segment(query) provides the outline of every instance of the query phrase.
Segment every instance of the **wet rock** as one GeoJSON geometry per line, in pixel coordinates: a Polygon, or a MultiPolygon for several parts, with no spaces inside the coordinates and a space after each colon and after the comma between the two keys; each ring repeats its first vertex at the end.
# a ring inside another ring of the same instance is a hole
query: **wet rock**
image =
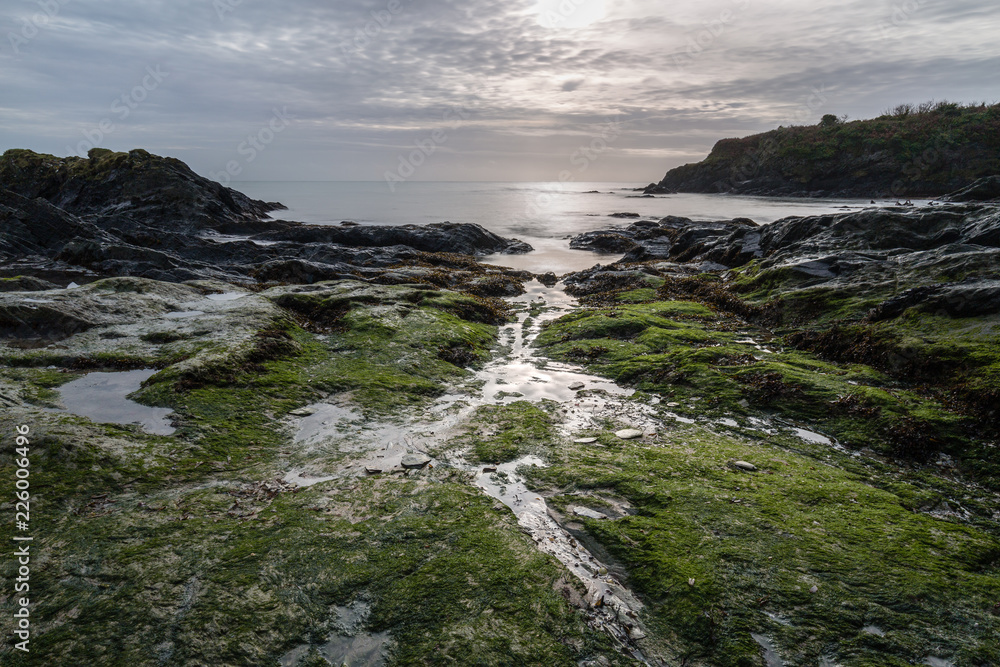
{"type": "Polygon", "coordinates": [[[550,288],[556,285],[558,281],[558,278],[555,273],[551,272],[546,272],[548,273],[538,275],[537,278],[541,284],[542,284],[546,287],[550,288]]]}
{"type": "Polygon", "coordinates": [[[16,276],[11,278],[6,278],[0,279],[0,292],[20,292],[41,291],[57,289],[61,286],[46,280],[28,276],[16,276]]]}
{"type": "Polygon", "coordinates": [[[643,436],[643,431],[635,429],[623,429],[625,430],[620,430],[615,433],[616,437],[625,440],[630,440],[640,438],[643,436]]]}
{"type": "Polygon", "coordinates": [[[995,201],[1000,200],[1000,174],[982,178],[976,181],[967,187],[944,197],[942,200],[952,202],[976,202],[995,201]]]}
{"type": "MultiPolygon", "coordinates": [[[[280,204],[257,201],[196,174],[181,162],[140,151],[117,153],[95,148],[89,159],[46,156],[23,150],[6,151],[0,161],[0,262],[8,271],[41,277],[61,261],[67,270],[103,276],[128,275],[173,282],[210,278],[233,283],[264,282],[314,282],[360,276],[397,283],[407,278],[398,270],[401,264],[470,269],[462,280],[472,292],[483,296],[519,295],[522,276],[507,270],[477,266],[471,257],[495,253],[522,253],[532,250],[526,243],[497,236],[478,225],[446,222],[419,226],[323,226],[269,219],[270,212],[283,208],[280,204]]],[[[449,274],[438,272],[437,278],[447,278],[449,274]]]]}
{"type": "Polygon", "coordinates": [[[430,457],[421,453],[408,453],[402,457],[401,462],[402,467],[409,469],[420,469],[426,467],[431,461],[430,457]]]}

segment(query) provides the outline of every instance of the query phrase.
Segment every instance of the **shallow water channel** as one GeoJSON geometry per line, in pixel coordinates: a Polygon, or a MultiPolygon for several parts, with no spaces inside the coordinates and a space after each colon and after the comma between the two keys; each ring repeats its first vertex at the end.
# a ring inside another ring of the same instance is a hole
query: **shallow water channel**
{"type": "Polygon", "coordinates": [[[543,497],[528,488],[518,470],[521,466],[546,465],[542,459],[531,456],[497,466],[483,467],[469,463],[458,450],[441,452],[444,444],[480,405],[549,400],[561,404],[561,427],[567,436],[584,429],[597,428],[609,417],[648,432],[655,431],[663,416],[653,406],[629,400],[635,391],[621,387],[607,379],[588,374],[583,369],[537,356],[531,344],[544,324],[574,309],[575,300],[558,287],[548,288],[533,281],[525,294],[510,300],[522,306],[517,320],[500,331],[499,352],[465,384],[466,389],[441,396],[427,411],[422,419],[403,424],[367,422],[348,405],[320,403],[307,407],[296,423],[296,443],[308,450],[321,451],[336,440],[338,450],[358,453],[339,474],[310,473],[308,468],[289,470],[284,480],[303,486],[348,477],[399,470],[405,454],[439,452],[429,463],[436,467],[452,467],[473,474],[476,486],[511,509],[523,529],[532,537],[539,549],[556,557],[585,585],[590,625],[609,634],[626,654],[645,662],[637,642],[646,636],[638,617],[643,605],[629,589],[611,573],[608,566],[593,555],[552,517],[543,497]]]}

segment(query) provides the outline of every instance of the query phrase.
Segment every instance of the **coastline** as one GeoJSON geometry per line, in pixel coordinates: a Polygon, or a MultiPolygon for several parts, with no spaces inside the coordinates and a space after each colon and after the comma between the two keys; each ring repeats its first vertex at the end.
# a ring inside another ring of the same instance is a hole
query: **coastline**
{"type": "MultiPolygon", "coordinates": [[[[1000,549],[997,436],[1000,210],[994,203],[845,211],[752,224],[743,220],[601,218],[573,243],[620,249],[597,266],[571,273],[506,269],[477,260],[493,249],[524,252],[524,244],[471,224],[401,227],[303,225],[264,219],[245,207],[217,217],[215,186],[195,179],[184,221],[151,198],[99,212],[5,192],[4,251],[21,256],[0,282],[0,391],[5,446],[21,424],[32,431],[33,531],[46,566],[34,575],[33,652],[66,664],[326,664],[347,658],[397,664],[520,660],[529,664],[675,664],[693,654],[708,664],[756,664],[764,650],[785,664],[943,661],[960,665],[1000,660],[996,598],[1000,549]],[[120,416],[97,415],[69,400],[98,386],[102,405],[120,405],[120,416]],[[119,640],[97,655],[90,638],[103,634],[119,640]]],[[[38,664],[4,646],[4,664],[38,664]]],[[[140,154],[133,169],[161,169],[140,154]]]]}

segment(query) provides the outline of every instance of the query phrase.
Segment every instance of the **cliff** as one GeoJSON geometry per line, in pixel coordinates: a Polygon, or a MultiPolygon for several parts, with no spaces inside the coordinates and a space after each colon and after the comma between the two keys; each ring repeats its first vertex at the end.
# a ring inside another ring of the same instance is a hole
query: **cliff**
{"type": "Polygon", "coordinates": [[[914,106],[904,105],[875,119],[845,122],[827,115],[819,125],[787,127],[743,138],[720,140],[705,161],[674,168],[658,183],[648,186],[646,193],[696,192],[701,193],[725,192],[744,195],[842,197],[936,197],[966,187],[976,180],[1000,173],[1000,105],[963,106],[947,103],[914,106]]]}

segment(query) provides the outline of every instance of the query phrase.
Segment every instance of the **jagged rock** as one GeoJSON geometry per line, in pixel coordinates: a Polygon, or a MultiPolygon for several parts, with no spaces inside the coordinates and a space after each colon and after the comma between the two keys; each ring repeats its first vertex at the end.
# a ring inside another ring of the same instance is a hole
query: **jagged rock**
{"type": "Polygon", "coordinates": [[[475,224],[444,223],[418,226],[323,226],[268,219],[269,212],[283,208],[280,204],[257,201],[196,174],[178,160],[155,156],[140,150],[122,154],[95,148],[88,158],[58,158],[22,150],[7,151],[0,159],[0,263],[2,275],[58,276],[65,283],[77,276],[136,276],[171,282],[210,279],[233,283],[274,282],[311,282],[358,277],[396,283],[406,280],[398,267],[404,264],[449,269],[435,277],[439,280],[455,268],[466,271],[462,283],[479,296],[511,296],[521,293],[525,273],[477,265],[471,257],[484,254],[529,252],[531,247],[517,240],[504,239],[475,224]]]}
{"type": "Polygon", "coordinates": [[[967,187],[948,195],[943,198],[944,201],[955,202],[976,202],[995,201],[1000,200],[1000,174],[979,179],[967,187]]]}

